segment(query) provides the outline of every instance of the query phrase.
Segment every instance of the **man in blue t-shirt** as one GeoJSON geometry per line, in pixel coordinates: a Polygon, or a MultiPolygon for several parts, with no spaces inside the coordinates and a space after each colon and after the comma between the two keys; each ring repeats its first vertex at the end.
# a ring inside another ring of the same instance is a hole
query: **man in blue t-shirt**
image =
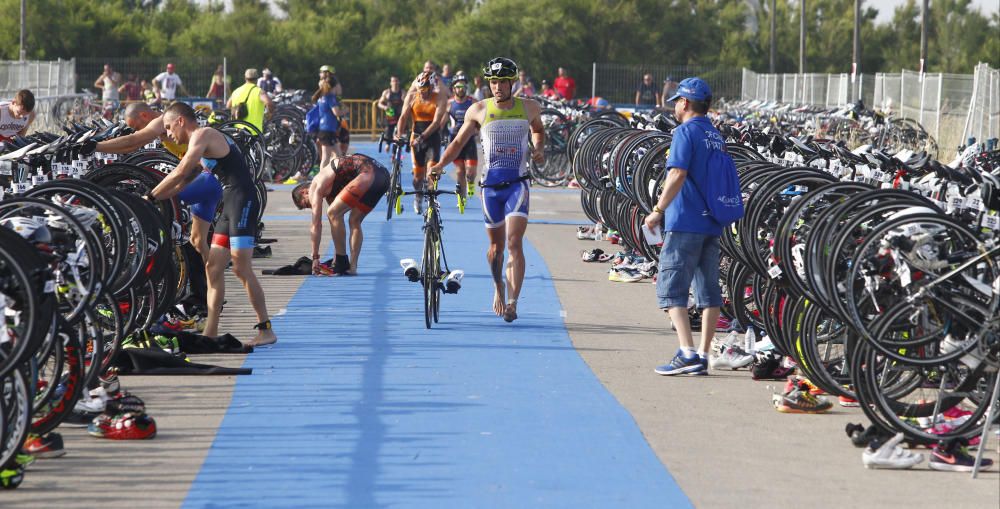
{"type": "Polygon", "coordinates": [[[721,225],[708,213],[706,201],[701,192],[714,169],[709,167],[709,155],[716,150],[724,150],[725,141],[706,116],[712,97],[709,86],[698,77],[682,80],[675,95],[667,101],[674,101],[675,116],[682,124],[674,129],[667,161],[668,175],[654,210],[645,220],[646,226],[652,230],[663,228],[664,238],[656,287],[660,308],[667,311],[676,329],[680,347],[671,363],[655,368],[657,373],[663,375],[706,375],[708,371],[707,356],[722,303],[719,279],[721,225]],[[697,306],[703,310],[700,348],[695,349],[687,308],[692,282],[697,306]]]}

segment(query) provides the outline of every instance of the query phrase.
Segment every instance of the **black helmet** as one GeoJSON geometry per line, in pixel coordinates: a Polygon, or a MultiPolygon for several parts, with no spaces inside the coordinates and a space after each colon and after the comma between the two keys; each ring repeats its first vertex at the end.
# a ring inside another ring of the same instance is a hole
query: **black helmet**
{"type": "Polygon", "coordinates": [[[518,69],[517,65],[513,60],[503,57],[496,57],[488,62],[486,66],[483,70],[483,75],[486,80],[513,80],[517,78],[518,74],[518,69]]]}

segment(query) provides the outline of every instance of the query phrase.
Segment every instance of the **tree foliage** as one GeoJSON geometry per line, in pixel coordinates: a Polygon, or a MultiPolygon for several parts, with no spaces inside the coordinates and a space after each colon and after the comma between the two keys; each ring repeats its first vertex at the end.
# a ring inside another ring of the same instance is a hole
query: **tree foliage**
{"type": "MultiPolygon", "coordinates": [[[[277,0],[272,6],[261,0],[233,0],[231,10],[224,10],[221,0],[32,0],[29,4],[27,44],[29,59],[47,59],[80,57],[169,56],[228,57],[232,69],[271,67],[289,86],[312,88],[319,65],[335,65],[349,97],[371,97],[384,87],[391,73],[409,79],[428,58],[474,74],[493,55],[511,56],[533,75],[550,78],[558,66],[568,67],[582,81],[587,80],[591,62],[684,64],[768,70],[771,15],[777,19],[777,72],[798,71],[799,0],[779,0],[773,14],[766,0],[277,0]]],[[[1000,68],[1000,15],[986,16],[971,7],[971,0],[932,0],[929,19],[928,72],[969,73],[979,60],[1000,68]]],[[[912,0],[895,9],[890,23],[876,24],[877,11],[869,6],[862,13],[863,72],[888,71],[919,67],[919,6],[912,0]]],[[[806,72],[849,72],[852,58],[853,0],[808,0],[806,72]]],[[[0,58],[15,59],[18,54],[18,16],[0,17],[0,58]]],[[[18,13],[20,0],[0,0],[1,12],[18,13]]]]}

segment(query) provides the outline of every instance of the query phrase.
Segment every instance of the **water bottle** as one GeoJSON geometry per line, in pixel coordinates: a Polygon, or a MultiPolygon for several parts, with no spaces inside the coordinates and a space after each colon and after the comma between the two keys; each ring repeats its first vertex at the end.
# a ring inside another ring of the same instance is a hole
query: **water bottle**
{"type": "Polygon", "coordinates": [[[458,293],[461,287],[461,282],[464,276],[464,271],[460,269],[457,269],[450,272],[450,273],[445,279],[444,285],[446,293],[452,293],[450,294],[458,293]]]}
{"type": "Polygon", "coordinates": [[[403,274],[407,277],[409,281],[414,282],[419,281],[419,270],[416,261],[413,259],[408,258],[400,260],[400,264],[403,269],[403,274]]]}

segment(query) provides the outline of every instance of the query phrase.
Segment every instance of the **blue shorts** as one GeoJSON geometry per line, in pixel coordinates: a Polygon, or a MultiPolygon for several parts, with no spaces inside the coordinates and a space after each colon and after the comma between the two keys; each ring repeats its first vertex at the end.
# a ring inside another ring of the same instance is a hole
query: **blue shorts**
{"type": "Polygon", "coordinates": [[[498,228],[504,226],[507,216],[513,216],[528,217],[529,205],[529,186],[527,181],[519,181],[501,189],[483,187],[481,195],[485,224],[488,229],[498,228]]]}
{"type": "Polygon", "coordinates": [[[192,212],[195,216],[208,222],[212,222],[215,218],[217,207],[222,197],[222,185],[212,173],[203,171],[178,194],[178,198],[191,207],[192,212]]]}
{"type": "Polygon", "coordinates": [[[720,281],[720,237],[702,234],[683,232],[664,232],[664,241],[660,255],[656,291],[660,308],[688,307],[690,290],[693,282],[694,294],[698,308],[721,307],[722,299],[720,281]]]}

